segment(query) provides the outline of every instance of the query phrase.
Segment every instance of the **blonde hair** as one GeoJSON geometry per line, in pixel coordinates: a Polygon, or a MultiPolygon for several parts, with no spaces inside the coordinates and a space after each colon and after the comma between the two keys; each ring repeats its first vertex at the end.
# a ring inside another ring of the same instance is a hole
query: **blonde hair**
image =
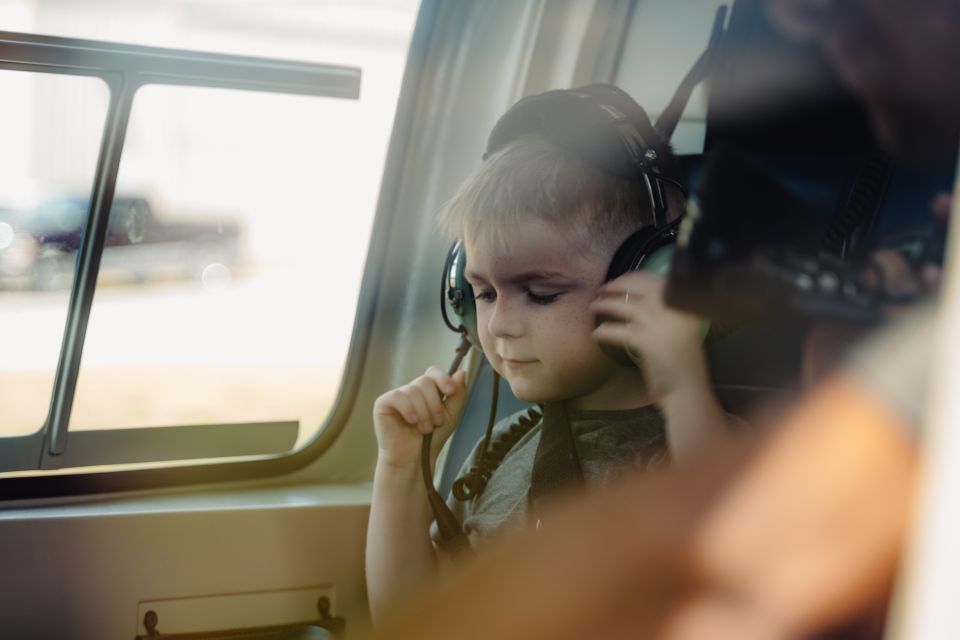
{"type": "MultiPolygon", "coordinates": [[[[618,245],[631,231],[654,223],[648,192],[642,180],[617,176],[604,172],[538,134],[525,134],[512,141],[490,156],[459,188],[439,213],[440,226],[449,236],[484,243],[491,242],[500,247],[508,246],[513,229],[532,218],[541,220],[584,241],[583,247],[607,251],[618,245]]],[[[666,186],[672,210],[677,204],[673,187],[666,186]]],[[[672,170],[673,157],[667,159],[672,170]]]]}

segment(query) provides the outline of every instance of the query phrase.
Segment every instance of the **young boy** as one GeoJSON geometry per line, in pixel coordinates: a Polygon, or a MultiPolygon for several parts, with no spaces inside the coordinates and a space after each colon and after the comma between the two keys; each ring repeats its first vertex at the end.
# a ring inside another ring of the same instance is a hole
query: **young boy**
{"type": "MultiPolygon", "coordinates": [[[[641,179],[610,174],[536,130],[518,135],[493,151],[477,172],[464,183],[442,214],[443,227],[464,241],[467,259],[465,275],[475,294],[478,333],[485,357],[521,400],[542,405],[545,411],[568,421],[585,484],[593,487],[630,468],[646,468],[666,458],[680,465],[706,439],[726,432],[726,418],[711,393],[702,350],[699,319],[666,309],[662,302],[663,278],[641,270],[604,282],[614,251],[635,230],[655,224],[651,189],[641,179]],[[610,358],[608,351],[625,349],[642,359],[642,368],[610,358]]],[[[379,449],[367,542],[367,578],[371,608],[375,621],[403,595],[412,595],[436,573],[437,553],[429,532],[432,517],[419,466],[421,436],[432,432],[437,449],[451,434],[466,400],[465,372],[449,376],[438,367],[430,367],[424,375],[377,398],[373,414],[379,449]]],[[[539,424],[511,447],[480,495],[467,502],[451,502],[472,543],[532,522],[529,494],[542,429],[539,424]]],[[[668,200],[667,222],[679,216],[683,205],[681,191],[665,181],[659,183],[668,200]]],[[[667,143],[658,139],[661,171],[675,180],[667,143]]],[[[644,113],[626,94],[608,86],[625,113],[644,113]]],[[[495,434],[507,429],[516,416],[498,423],[495,434]]],[[[564,91],[548,94],[564,102],[564,91]]],[[[549,99],[540,108],[552,108],[549,99]]]]}

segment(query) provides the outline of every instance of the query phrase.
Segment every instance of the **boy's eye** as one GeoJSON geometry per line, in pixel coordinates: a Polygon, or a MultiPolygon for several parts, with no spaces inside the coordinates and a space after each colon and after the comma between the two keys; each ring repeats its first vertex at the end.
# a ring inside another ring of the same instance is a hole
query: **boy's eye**
{"type": "Polygon", "coordinates": [[[527,289],[526,294],[530,302],[540,305],[548,305],[556,301],[561,294],[559,293],[540,293],[527,289]]]}
{"type": "Polygon", "coordinates": [[[475,301],[486,302],[492,302],[496,299],[496,295],[493,290],[489,290],[481,289],[475,293],[474,298],[475,301]]]}

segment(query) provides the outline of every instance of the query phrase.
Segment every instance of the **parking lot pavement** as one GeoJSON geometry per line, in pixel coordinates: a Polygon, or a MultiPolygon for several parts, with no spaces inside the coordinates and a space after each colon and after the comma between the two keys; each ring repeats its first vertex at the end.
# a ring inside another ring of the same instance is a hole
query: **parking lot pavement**
{"type": "MultiPolygon", "coordinates": [[[[213,294],[194,283],[173,282],[103,288],[98,293],[91,316],[71,424],[73,429],[288,420],[300,420],[305,431],[321,422],[336,394],[352,328],[352,318],[334,318],[324,311],[330,299],[304,295],[303,284],[279,274],[272,277],[252,277],[236,281],[227,289],[213,294]]],[[[34,432],[46,415],[65,320],[67,291],[50,292],[9,292],[0,294],[0,436],[34,432]]]]}

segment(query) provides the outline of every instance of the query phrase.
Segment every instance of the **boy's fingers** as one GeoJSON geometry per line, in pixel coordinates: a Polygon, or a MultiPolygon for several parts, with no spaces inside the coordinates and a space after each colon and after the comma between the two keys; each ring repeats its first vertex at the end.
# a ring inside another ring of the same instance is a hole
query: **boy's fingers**
{"type": "Polygon", "coordinates": [[[625,324],[617,323],[604,323],[593,330],[592,334],[595,340],[607,344],[615,346],[623,346],[629,343],[630,338],[633,337],[633,333],[625,324]]]}
{"type": "Polygon", "coordinates": [[[420,432],[425,434],[432,432],[432,418],[426,400],[414,382],[404,387],[405,394],[414,408],[416,419],[412,422],[420,432]]]}
{"type": "Polygon", "coordinates": [[[397,410],[405,420],[424,434],[432,433],[436,429],[452,425],[453,421],[457,418],[465,403],[466,371],[459,371],[453,376],[449,376],[437,367],[430,367],[425,374],[396,391],[396,402],[397,410]]]}
{"type": "Polygon", "coordinates": [[[437,383],[433,378],[423,376],[413,383],[423,400],[433,425],[437,427],[442,426],[446,418],[446,413],[437,383]]]}
{"type": "Polygon", "coordinates": [[[378,407],[381,414],[385,414],[396,413],[405,421],[410,424],[415,424],[418,420],[418,416],[415,407],[406,394],[399,390],[393,390],[378,407]]]}
{"type": "Polygon", "coordinates": [[[453,378],[436,366],[431,366],[425,371],[425,376],[433,381],[443,394],[448,396],[456,393],[457,387],[453,378]]]}
{"type": "Polygon", "coordinates": [[[449,417],[452,419],[456,418],[465,404],[467,399],[467,394],[465,391],[465,385],[463,379],[465,379],[465,372],[463,372],[463,378],[458,386],[458,392],[455,393],[448,396],[445,403],[444,403],[449,417]]]}
{"type": "Polygon", "coordinates": [[[596,316],[599,326],[610,325],[619,325],[633,332],[645,330],[662,315],[664,309],[651,302],[649,298],[636,300],[631,294],[629,298],[599,298],[589,305],[589,310],[596,316]]]}
{"type": "Polygon", "coordinates": [[[466,402],[468,397],[466,390],[467,371],[462,370],[455,373],[453,377],[453,381],[456,387],[456,392],[448,396],[445,405],[451,419],[456,419],[459,415],[466,402]]]}
{"type": "Polygon", "coordinates": [[[610,319],[622,321],[628,321],[632,316],[635,302],[624,297],[617,298],[604,296],[595,300],[590,304],[589,309],[596,314],[604,316],[603,321],[610,319]]]}

